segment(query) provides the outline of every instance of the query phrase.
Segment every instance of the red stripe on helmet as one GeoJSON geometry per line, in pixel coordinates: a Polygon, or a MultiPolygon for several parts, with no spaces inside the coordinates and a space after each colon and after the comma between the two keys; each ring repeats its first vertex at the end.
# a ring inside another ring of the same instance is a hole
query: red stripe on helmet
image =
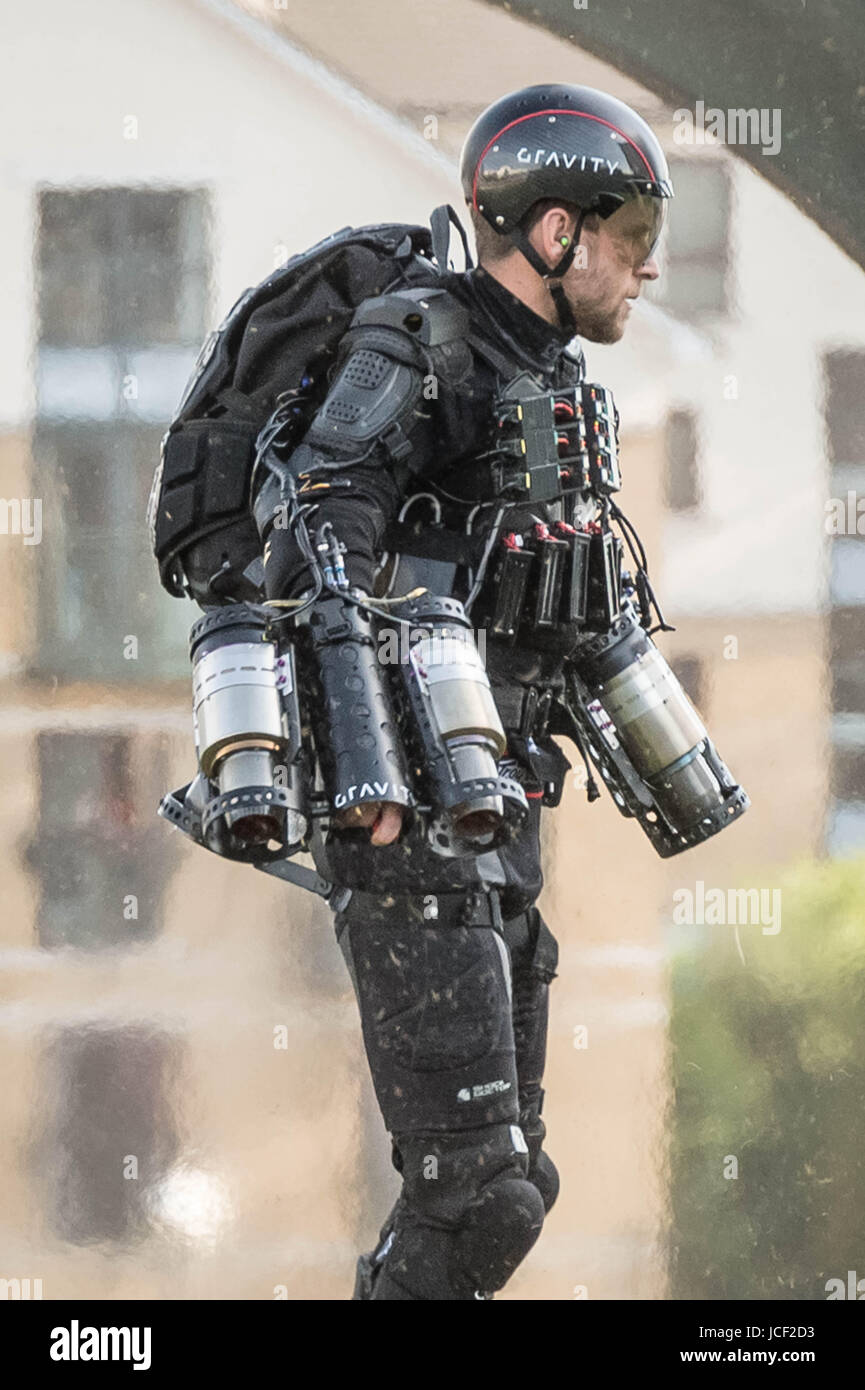
{"type": "Polygon", "coordinates": [[[477,211],[477,198],[476,187],[482,161],[491,146],[507,131],[523,121],[540,117],[544,115],[569,115],[578,116],[598,121],[617,133],[635,150],[646,166],[653,182],[657,182],[657,178],[644,154],[634,142],[612,123],[590,113],[576,111],[570,108],[531,112],[510,122],[493,136],[483,150],[478,159],[472,183],[472,204],[477,211]]]}

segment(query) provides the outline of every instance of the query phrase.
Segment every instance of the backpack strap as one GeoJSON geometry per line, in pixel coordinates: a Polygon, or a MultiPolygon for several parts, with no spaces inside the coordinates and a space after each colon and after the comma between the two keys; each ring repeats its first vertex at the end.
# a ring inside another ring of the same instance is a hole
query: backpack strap
{"type": "Polygon", "coordinates": [[[508,356],[493,346],[487,338],[474,331],[470,331],[466,336],[469,344],[506,382],[510,381],[518,370],[513,357],[508,356]]]}
{"type": "Polygon", "coordinates": [[[451,226],[457,228],[463,247],[466,270],[473,268],[474,264],[470,250],[467,234],[454,209],[449,203],[433,209],[430,219],[433,255],[442,273],[447,271],[451,226]]]}

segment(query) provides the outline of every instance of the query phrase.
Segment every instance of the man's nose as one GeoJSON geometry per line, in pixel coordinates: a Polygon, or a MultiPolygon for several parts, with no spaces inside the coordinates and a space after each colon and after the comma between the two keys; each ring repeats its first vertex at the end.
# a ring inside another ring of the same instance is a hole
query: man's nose
{"type": "Polygon", "coordinates": [[[653,257],[649,257],[637,270],[637,275],[642,279],[653,281],[659,277],[660,271],[658,263],[653,257]]]}

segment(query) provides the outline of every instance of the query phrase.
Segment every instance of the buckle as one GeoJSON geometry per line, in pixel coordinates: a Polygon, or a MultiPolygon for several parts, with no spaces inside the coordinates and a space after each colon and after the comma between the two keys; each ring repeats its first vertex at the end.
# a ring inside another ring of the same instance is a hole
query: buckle
{"type": "Polygon", "coordinates": [[[478,889],[472,889],[467,892],[458,919],[458,924],[461,928],[473,925],[471,918],[477,910],[480,905],[480,899],[481,895],[478,889]]]}
{"type": "Polygon", "coordinates": [[[399,461],[411,453],[412,446],[398,421],[393,421],[379,436],[379,440],[384,446],[391,460],[399,461]]]}
{"type": "Polygon", "coordinates": [[[503,930],[503,921],[499,899],[499,894],[495,889],[485,892],[480,889],[470,889],[467,894],[457,924],[462,927],[477,926],[488,926],[501,934],[503,930]],[[483,920],[472,922],[471,918],[485,905],[486,909],[483,920]]]}

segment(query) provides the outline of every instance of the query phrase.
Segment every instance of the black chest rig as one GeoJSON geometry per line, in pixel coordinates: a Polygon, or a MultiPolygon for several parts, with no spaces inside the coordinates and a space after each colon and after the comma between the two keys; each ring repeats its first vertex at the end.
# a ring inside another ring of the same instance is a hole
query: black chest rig
{"type": "Polygon", "coordinates": [[[622,486],[618,454],[618,415],[610,390],[578,378],[555,390],[538,375],[525,369],[511,378],[494,400],[485,447],[458,462],[428,490],[410,494],[384,539],[388,550],[387,583],[380,593],[404,593],[418,585],[459,598],[474,622],[495,643],[565,656],[582,630],[606,631],[619,614],[622,541],[609,530],[610,497],[622,486]]]}

